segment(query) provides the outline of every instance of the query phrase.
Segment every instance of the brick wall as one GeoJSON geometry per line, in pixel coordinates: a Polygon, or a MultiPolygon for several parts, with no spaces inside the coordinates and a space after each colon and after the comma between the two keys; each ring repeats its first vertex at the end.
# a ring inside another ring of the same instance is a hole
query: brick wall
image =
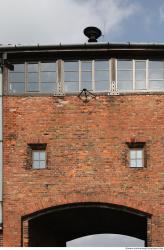
{"type": "Polygon", "coordinates": [[[4,246],[21,246],[21,217],[41,209],[57,205],[78,202],[99,202],[112,203],[127,206],[152,214],[151,227],[151,246],[164,246],[164,205],[163,201],[164,181],[164,95],[126,95],[124,96],[99,96],[87,103],[83,103],[77,96],[60,98],[56,97],[4,97],[3,103],[4,107],[4,184],[4,246]],[[147,167],[142,169],[128,168],[128,147],[126,143],[132,141],[146,142],[146,153],[147,167]],[[39,170],[30,170],[28,164],[29,160],[28,143],[47,143],[47,169],[39,170]]]}

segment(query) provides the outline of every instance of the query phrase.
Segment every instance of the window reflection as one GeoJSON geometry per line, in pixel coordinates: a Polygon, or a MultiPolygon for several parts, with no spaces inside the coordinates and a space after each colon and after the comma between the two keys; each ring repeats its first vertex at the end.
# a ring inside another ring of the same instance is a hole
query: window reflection
{"type": "Polygon", "coordinates": [[[64,89],[66,93],[77,92],[79,91],[79,62],[77,61],[66,61],[64,64],[64,89]]]}
{"type": "Polygon", "coordinates": [[[68,71],[78,71],[79,70],[79,66],[78,61],[72,62],[74,61],[69,61],[71,62],[65,62],[64,64],[64,68],[65,72],[68,71]]]}
{"type": "Polygon", "coordinates": [[[31,82],[29,83],[28,83],[27,87],[27,91],[32,92],[38,92],[39,90],[39,84],[36,82],[31,82]]]}
{"type": "Polygon", "coordinates": [[[28,72],[38,72],[38,64],[32,64],[34,63],[30,64],[32,63],[28,64],[28,72]]]}
{"type": "Polygon", "coordinates": [[[57,90],[57,83],[45,82],[47,83],[40,83],[40,92],[43,93],[52,93],[57,90]]]}
{"type": "Polygon", "coordinates": [[[84,71],[91,71],[92,69],[92,62],[90,61],[82,61],[81,64],[81,70],[84,71]]]}
{"type": "Polygon", "coordinates": [[[16,72],[11,72],[10,75],[9,79],[11,83],[12,82],[16,82],[14,83],[19,82],[24,82],[25,78],[24,80],[24,73],[18,73],[20,72],[16,73],[18,72],[14,73],[16,72]]]}
{"type": "Polygon", "coordinates": [[[125,90],[125,91],[132,90],[133,88],[133,64],[132,60],[118,60],[117,63],[117,84],[118,88],[120,91],[125,90]]]}
{"type": "Polygon", "coordinates": [[[25,88],[24,83],[11,83],[10,82],[9,87],[10,92],[15,93],[17,93],[21,94],[25,92],[25,88]]]}
{"type": "Polygon", "coordinates": [[[56,72],[41,72],[40,75],[40,81],[43,82],[47,82],[52,83],[56,82],[56,72]]]}

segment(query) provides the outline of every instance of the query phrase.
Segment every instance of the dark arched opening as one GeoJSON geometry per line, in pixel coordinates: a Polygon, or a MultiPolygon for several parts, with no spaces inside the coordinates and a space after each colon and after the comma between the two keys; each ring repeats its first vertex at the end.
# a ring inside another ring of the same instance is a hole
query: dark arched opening
{"type": "Polygon", "coordinates": [[[140,211],[128,208],[123,206],[113,205],[101,203],[80,203],[76,204],[70,204],[56,207],[44,210],[34,214],[24,219],[28,219],[29,223],[29,246],[38,247],[43,247],[41,246],[49,247],[53,247],[66,246],[66,242],[78,238],[89,235],[98,234],[118,234],[125,235],[137,238],[145,241],[145,247],[147,244],[147,220],[149,215],[140,211]]]}

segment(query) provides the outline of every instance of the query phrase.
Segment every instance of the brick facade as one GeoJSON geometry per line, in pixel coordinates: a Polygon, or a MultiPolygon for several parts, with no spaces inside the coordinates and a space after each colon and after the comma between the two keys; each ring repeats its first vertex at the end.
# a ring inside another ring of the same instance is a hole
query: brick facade
{"type": "MultiPolygon", "coordinates": [[[[148,242],[149,246],[164,246],[164,208],[163,195],[164,171],[163,167],[164,159],[164,95],[138,95],[98,96],[86,104],[76,96],[54,97],[23,97],[5,96],[3,100],[4,116],[4,168],[3,191],[4,195],[3,210],[3,236],[4,246],[21,246],[21,238],[22,232],[21,217],[43,209],[62,204],[82,202],[102,202],[116,204],[134,208],[152,215],[149,224],[149,237],[148,242]],[[34,170],[29,167],[28,143],[47,143],[47,169],[34,170]],[[127,142],[145,142],[146,160],[146,167],[141,169],[129,168],[128,163],[128,150],[127,142]]],[[[26,235],[28,230],[26,223],[22,228],[26,235]]],[[[24,246],[28,240],[25,234],[24,246]]]]}

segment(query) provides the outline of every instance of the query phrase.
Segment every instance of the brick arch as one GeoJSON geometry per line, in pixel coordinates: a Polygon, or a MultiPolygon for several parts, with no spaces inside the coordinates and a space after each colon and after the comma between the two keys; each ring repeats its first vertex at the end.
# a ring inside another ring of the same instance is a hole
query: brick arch
{"type": "Polygon", "coordinates": [[[129,198],[123,199],[118,199],[118,197],[113,197],[99,196],[99,194],[96,198],[94,197],[89,197],[78,195],[74,195],[68,199],[60,197],[62,198],[59,199],[54,201],[52,198],[47,199],[37,199],[37,202],[33,201],[28,207],[26,206],[22,207],[22,212],[21,210],[22,218],[27,218],[34,213],[38,213],[40,211],[50,209],[54,207],[60,206],[64,206],[69,204],[88,203],[93,202],[91,203],[96,203],[109,204],[127,207],[136,210],[141,211],[146,214],[154,214],[154,212],[157,216],[157,211],[154,211],[154,207],[152,207],[146,202],[142,200],[137,201],[134,199],[129,198]]]}
{"type": "MultiPolygon", "coordinates": [[[[147,224],[144,224],[148,221],[147,219],[151,217],[151,215],[142,211],[132,208],[125,206],[108,203],[96,202],[81,202],[79,203],[71,203],[60,205],[45,208],[22,217],[22,245],[25,246],[39,246],[37,245],[31,245],[30,241],[31,230],[30,229],[33,222],[34,220],[34,224],[35,226],[35,221],[38,221],[46,216],[49,220],[48,215],[52,216],[54,212],[55,213],[59,213],[59,214],[64,211],[68,211],[72,209],[74,209],[74,211],[78,211],[80,209],[85,209],[84,211],[86,211],[86,209],[97,209],[100,211],[100,209],[105,211],[109,210],[111,214],[112,217],[113,215],[117,218],[116,214],[120,216],[126,216],[126,219],[128,218],[127,216],[129,216],[130,220],[134,220],[134,225],[138,220],[138,223],[143,223],[142,227],[146,228],[145,230],[147,230],[147,224]],[[141,221],[139,221],[140,219],[141,217],[141,221]]],[[[147,235],[145,239],[146,239],[146,246],[149,239],[149,235],[146,233],[147,235]]],[[[128,231],[131,226],[130,223],[127,230],[128,231]]],[[[57,246],[64,246],[64,245],[54,245],[57,246]]],[[[61,244],[61,242],[59,243],[55,243],[57,244],[61,244]]],[[[134,231],[131,235],[133,236],[134,231]]],[[[64,242],[65,245],[65,239],[62,243],[64,242]]],[[[123,221],[124,221],[125,224],[125,218],[123,221]]],[[[59,216],[55,217],[58,218],[59,216]]],[[[33,232],[36,230],[31,231],[33,232]]],[[[137,231],[136,234],[137,236],[137,231]]],[[[43,245],[38,245],[41,246],[43,245]]]]}

